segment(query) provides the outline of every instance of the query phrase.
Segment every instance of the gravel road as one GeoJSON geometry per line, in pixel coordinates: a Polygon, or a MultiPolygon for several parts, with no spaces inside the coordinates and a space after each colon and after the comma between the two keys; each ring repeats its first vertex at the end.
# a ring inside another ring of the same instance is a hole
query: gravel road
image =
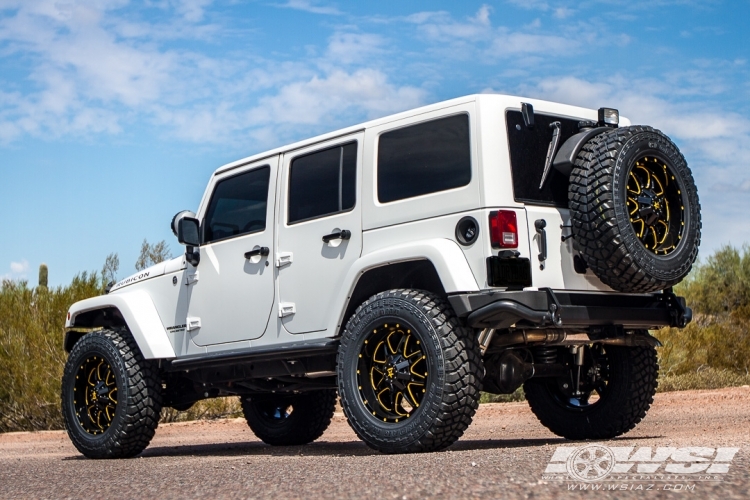
{"type": "MultiPolygon", "coordinates": [[[[272,448],[258,441],[241,419],[167,424],[160,426],[149,448],[138,459],[89,461],[78,454],[63,431],[0,434],[0,498],[324,498],[412,499],[429,497],[446,498],[579,498],[583,496],[602,498],[750,498],[750,387],[709,391],[690,391],[659,394],[647,417],[637,428],[619,439],[598,443],[614,449],[633,448],[615,456],[619,467],[629,454],[648,446],[649,456],[660,447],[739,447],[725,474],[687,474],[675,477],[641,476],[639,481],[612,473],[603,480],[590,482],[551,479],[546,470],[559,447],[582,447],[592,443],[567,441],[554,436],[537,422],[525,403],[483,404],[463,438],[444,452],[414,455],[382,455],[361,444],[339,412],[322,438],[309,446],[272,448]],[[593,493],[579,488],[600,489],[593,493]]],[[[693,456],[704,454],[711,462],[712,450],[694,451],[693,456]]],[[[663,474],[666,464],[657,473],[663,474]]]]}

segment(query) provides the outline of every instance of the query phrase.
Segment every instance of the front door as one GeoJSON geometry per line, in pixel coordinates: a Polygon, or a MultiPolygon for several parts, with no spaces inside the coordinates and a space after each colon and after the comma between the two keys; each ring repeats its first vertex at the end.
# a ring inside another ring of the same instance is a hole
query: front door
{"type": "Polygon", "coordinates": [[[294,334],[326,330],[329,324],[338,318],[340,305],[333,302],[344,282],[347,271],[360,255],[362,246],[361,225],[361,201],[358,195],[361,182],[362,144],[363,134],[359,133],[309,147],[284,155],[281,192],[277,256],[279,285],[280,315],[285,329],[294,334]]]}
{"type": "Polygon", "coordinates": [[[275,185],[279,156],[221,174],[213,181],[210,199],[201,221],[200,263],[196,269],[189,265],[188,284],[190,292],[187,326],[194,343],[201,346],[254,339],[262,336],[267,326],[274,300],[274,269],[269,263],[273,254],[275,185]]]}

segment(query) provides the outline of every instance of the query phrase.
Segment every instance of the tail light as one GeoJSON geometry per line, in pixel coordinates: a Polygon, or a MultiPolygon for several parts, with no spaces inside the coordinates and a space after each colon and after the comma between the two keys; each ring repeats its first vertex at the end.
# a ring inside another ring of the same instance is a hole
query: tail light
{"type": "Polygon", "coordinates": [[[489,217],[490,227],[490,233],[491,243],[493,248],[518,248],[518,229],[516,215],[515,211],[509,210],[500,210],[491,212],[489,217]]]}

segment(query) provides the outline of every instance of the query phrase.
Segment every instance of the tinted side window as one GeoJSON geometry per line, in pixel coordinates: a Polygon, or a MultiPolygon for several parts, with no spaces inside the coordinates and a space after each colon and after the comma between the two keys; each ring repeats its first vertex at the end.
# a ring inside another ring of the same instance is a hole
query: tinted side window
{"type": "Polygon", "coordinates": [[[357,142],[330,148],[295,158],[291,163],[289,181],[289,209],[288,222],[293,223],[349,210],[355,206],[357,142]]]}
{"type": "Polygon", "coordinates": [[[467,185],[471,179],[471,157],[470,150],[469,117],[465,113],[399,129],[382,134],[379,139],[377,176],[378,198],[380,202],[388,202],[455,188],[467,185]]]}
{"type": "Polygon", "coordinates": [[[265,166],[223,180],[217,183],[211,198],[203,225],[203,242],[206,243],[253,232],[263,231],[266,226],[266,211],[270,171],[270,167],[265,166]]]}

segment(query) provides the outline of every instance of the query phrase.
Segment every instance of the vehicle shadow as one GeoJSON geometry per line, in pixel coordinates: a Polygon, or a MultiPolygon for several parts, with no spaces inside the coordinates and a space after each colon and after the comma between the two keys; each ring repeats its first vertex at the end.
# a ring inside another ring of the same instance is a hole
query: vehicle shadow
{"type": "MultiPolygon", "coordinates": [[[[310,456],[362,456],[383,455],[359,441],[335,442],[320,441],[308,445],[296,446],[272,446],[257,442],[239,442],[170,446],[155,446],[147,449],[138,456],[145,458],[168,457],[219,457],[310,456]]],[[[581,446],[593,441],[572,441],[561,438],[534,438],[532,439],[478,439],[460,440],[439,453],[453,451],[471,451],[510,448],[539,447],[552,445],[581,446]]],[[[621,442],[655,439],[661,436],[642,436],[638,437],[623,437],[611,440],[594,442],[617,446],[621,442]]],[[[82,456],[64,457],[63,460],[87,460],[82,456]]]]}
{"type": "Polygon", "coordinates": [[[555,438],[509,439],[469,440],[460,440],[452,445],[446,450],[457,451],[465,451],[506,448],[539,447],[550,445],[575,447],[582,446],[592,443],[602,444],[614,446],[621,446],[621,442],[644,440],[655,439],[664,436],[647,436],[631,437],[624,436],[608,440],[596,440],[574,441],[559,437],[555,438]]]}

